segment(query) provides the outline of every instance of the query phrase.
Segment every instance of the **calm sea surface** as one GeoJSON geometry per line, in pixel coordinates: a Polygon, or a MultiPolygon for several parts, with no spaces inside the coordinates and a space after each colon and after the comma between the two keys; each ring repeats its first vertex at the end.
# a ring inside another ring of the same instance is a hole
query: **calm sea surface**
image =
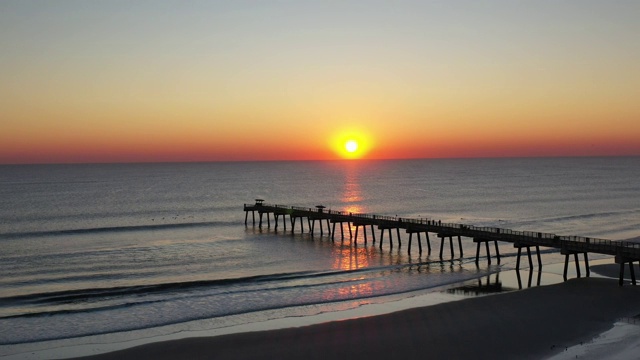
{"type": "MultiPolygon", "coordinates": [[[[490,272],[515,268],[513,245],[501,244],[504,258],[500,266],[475,265],[475,245],[468,239],[464,241],[465,258],[453,261],[440,261],[437,251],[419,254],[416,242],[410,256],[404,248],[365,244],[361,232],[358,239],[332,242],[330,238],[263,228],[245,227],[242,205],[260,197],[271,203],[311,207],[321,204],[335,210],[438,219],[448,222],[604,238],[616,240],[640,236],[640,157],[603,158],[503,159],[154,164],[0,166],[0,356],[28,343],[161,327],[208,319],[207,327],[220,327],[287,316],[300,316],[355,307],[391,296],[398,296],[484,276],[490,272]]],[[[563,261],[559,254],[544,254],[544,263],[563,261]]],[[[440,246],[432,235],[432,247],[440,246]]]]}

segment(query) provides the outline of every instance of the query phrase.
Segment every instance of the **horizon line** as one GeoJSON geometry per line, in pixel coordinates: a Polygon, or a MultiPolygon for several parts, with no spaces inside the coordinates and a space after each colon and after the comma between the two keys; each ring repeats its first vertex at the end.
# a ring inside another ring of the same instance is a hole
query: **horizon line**
{"type": "Polygon", "coordinates": [[[559,155],[539,156],[489,156],[467,157],[417,157],[395,158],[371,158],[349,159],[342,158],[332,159],[273,159],[261,160],[257,159],[237,160],[199,160],[167,161],[163,160],[155,161],[116,161],[76,162],[72,161],[68,162],[48,162],[0,163],[0,166],[59,165],[92,165],[145,164],[186,164],[209,163],[257,163],[280,162],[356,162],[379,161],[399,161],[422,160],[442,160],[507,159],[559,159],[563,158],[567,159],[572,158],[623,158],[640,157],[640,153],[633,155],[559,155]]]}

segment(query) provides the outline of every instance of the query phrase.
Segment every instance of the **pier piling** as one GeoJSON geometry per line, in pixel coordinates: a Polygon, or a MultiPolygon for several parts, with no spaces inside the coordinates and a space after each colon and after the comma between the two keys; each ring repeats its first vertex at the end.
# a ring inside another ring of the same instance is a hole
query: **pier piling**
{"type": "Polygon", "coordinates": [[[616,256],[614,261],[620,265],[619,280],[619,285],[623,287],[624,281],[625,267],[628,263],[632,284],[636,286],[636,281],[635,272],[633,264],[637,259],[628,258],[623,256],[616,256]]]}
{"type": "Polygon", "coordinates": [[[476,256],[475,263],[479,265],[479,261],[481,245],[483,242],[485,245],[486,253],[489,266],[492,262],[490,249],[489,242],[493,242],[495,246],[496,258],[499,265],[500,263],[500,254],[498,244],[496,240],[493,240],[481,238],[473,238],[473,242],[477,243],[476,256]]]}
{"type": "MultiPolygon", "coordinates": [[[[449,240],[449,245],[450,249],[451,259],[454,259],[455,257],[454,247],[453,242],[453,237],[452,235],[444,234],[438,234],[438,236],[441,240],[440,251],[439,255],[440,259],[443,259],[443,252],[445,240],[447,237],[449,240]]],[[[461,242],[460,244],[460,250],[461,248],[461,242]]]]}

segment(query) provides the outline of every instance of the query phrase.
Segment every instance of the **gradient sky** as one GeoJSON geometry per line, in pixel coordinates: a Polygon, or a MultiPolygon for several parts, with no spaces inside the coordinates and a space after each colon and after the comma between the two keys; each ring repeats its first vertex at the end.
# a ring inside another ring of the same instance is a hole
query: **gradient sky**
{"type": "Polygon", "coordinates": [[[338,143],[351,134],[359,139],[366,158],[640,155],[640,1],[187,1],[54,1],[2,0],[0,10],[0,163],[262,160],[339,158],[338,143]]]}

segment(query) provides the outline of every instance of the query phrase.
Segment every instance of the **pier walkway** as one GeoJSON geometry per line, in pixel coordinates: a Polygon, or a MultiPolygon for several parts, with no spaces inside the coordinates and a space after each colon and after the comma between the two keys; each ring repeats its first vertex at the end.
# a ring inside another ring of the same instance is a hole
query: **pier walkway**
{"type": "Polygon", "coordinates": [[[313,235],[318,221],[320,236],[324,235],[324,222],[328,236],[334,241],[336,233],[336,224],[338,224],[341,238],[345,237],[343,224],[347,224],[350,238],[353,238],[352,226],[355,228],[355,237],[359,236],[357,231],[362,227],[365,243],[367,242],[367,226],[369,226],[372,239],[375,244],[375,226],[380,230],[379,247],[383,245],[385,230],[388,234],[389,247],[393,247],[393,230],[395,230],[397,243],[401,247],[401,230],[409,234],[408,251],[410,252],[413,235],[416,234],[420,253],[422,253],[422,245],[421,234],[424,234],[429,253],[431,253],[430,232],[440,239],[439,257],[443,260],[445,244],[448,240],[451,259],[455,258],[454,239],[456,237],[460,257],[463,257],[462,238],[470,238],[477,244],[476,263],[480,260],[481,244],[484,244],[488,262],[491,263],[490,243],[493,242],[498,264],[501,260],[497,241],[513,243],[518,250],[516,268],[520,267],[521,254],[524,248],[527,252],[529,267],[533,270],[532,249],[536,251],[538,265],[541,269],[540,246],[558,249],[565,256],[564,277],[566,281],[570,255],[574,257],[578,277],[580,278],[579,255],[583,255],[586,269],[589,277],[588,253],[612,255],[620,266],[619,284],[623,284],[625,266],[628,265],[632,283],[636,286],[636,281],[633,262],[640,262],[640,243],[610,240],[576,236],[564,236],[543,232],[521,231],[490,227],[484,227],[455,223],[447,223],[425,218],[407,218],[329,210],[320,204],[312,208],[308,208],[293,206],[265,204],[263,199],[256,199],[256,204],[244,204],[245,218],[245,225],[248,225],[248,215],[252,213],[252,225],[256,226],[256,211],[258,215],[258,226],[262,228],[265,214],[267,226],[271,227],[270,217],[274,217],[275,229],[278,229],[280,217],[285,231],[287,226],[287,215],[293,233],[299,220],[300,232],[304,233],[304,219],[306,219],[309,234],[313,235]]]}

